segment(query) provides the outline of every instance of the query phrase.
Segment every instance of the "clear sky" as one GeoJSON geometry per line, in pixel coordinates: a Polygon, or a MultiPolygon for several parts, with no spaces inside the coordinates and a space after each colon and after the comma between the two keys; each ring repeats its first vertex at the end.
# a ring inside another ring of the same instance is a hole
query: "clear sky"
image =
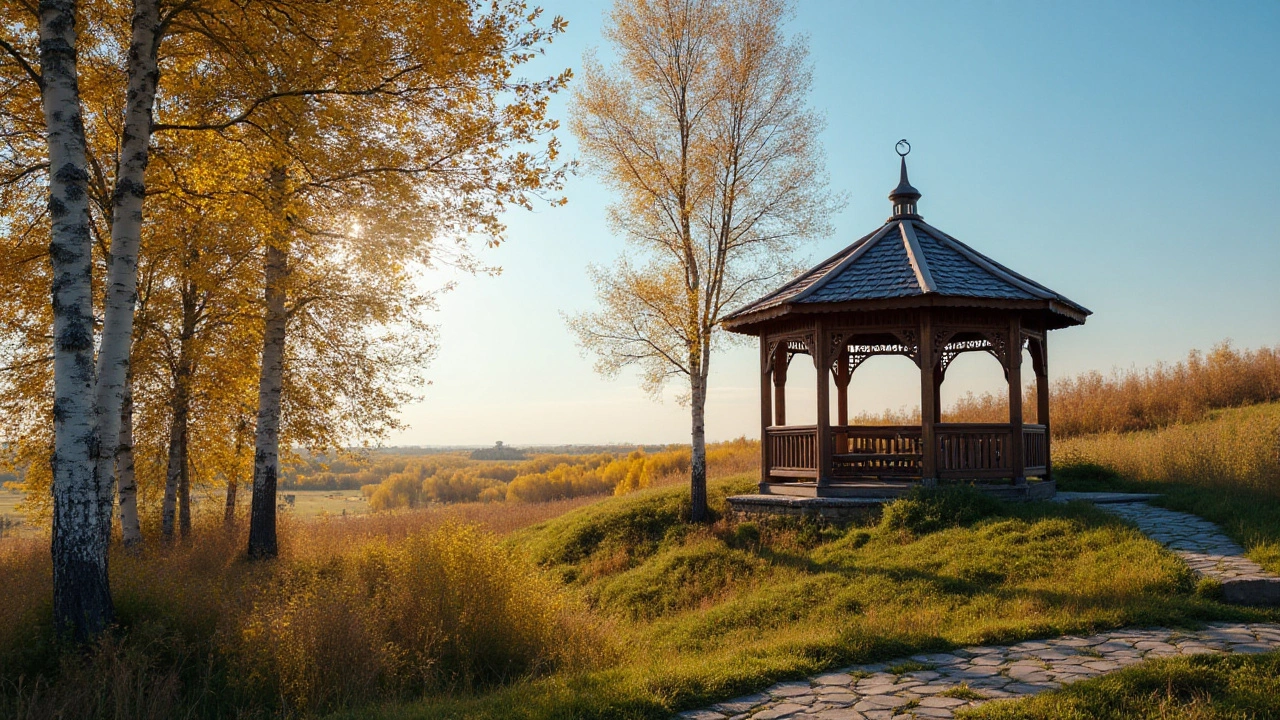
{"type": "MultiPolygon", "coordinates": [[[[897,182],[896,140],[909,138],[911,181],[923,194],[919,210],[928,222],[1095,311],[1084,327],[1055,332],[1050,343],[1052,376],[1146,365],[1229,339],[1246,348],[1280,341],[1280,2],[850,2],[800,0],[790,30],[808,36],[815,73],[811,103],[826,115],[825,145],[832,188],[848,192],[849,204],[834,220],[835,232],[807,248],[816,262],[881,224],[891,210],[885,195],[897,182]]],[[[509,214],[509,242],[484,257],[505,269],[500,277],[462,278],[436,315],[442,344],[421,402],[404,409],[408,429],[389,438],[389,444],[688,442],[688,412],[673,401],[653,402],[631,376],[602,380],[576,348],[560,314],[590,308],[593,294],[584,267],[616,258],[623,244],[604,224],[609,195],[589,176],[569,181],[567,207],[509,214]]],[[[739,345],[725,348],[714,358],[707,427],[710,439],[758,436],[757,349],[739,345]]],[[[917,405],[917,370],[905,358],[876,358],[859,368],[850,390],[853,411],[917,405]]],[[[569,19],[569,29],[534,70],[579,66],[583,50],[596,46],[607,56],[600,33],[605,2],[543,0],[546,11],[569,19]]],[[[944,385],[944,404],[965,392],[997,389],[1004,380],[995,360],[976,352],[958,360],[944,385]]],[[[792,373],[790,415],[800,412],[808,384],[792,373]]],[[[567,129],[560,133],[569,157],[577,155],[576,143],[567,129]]],[[[564,119],[566,97],[552,111],[564,119]]]]}

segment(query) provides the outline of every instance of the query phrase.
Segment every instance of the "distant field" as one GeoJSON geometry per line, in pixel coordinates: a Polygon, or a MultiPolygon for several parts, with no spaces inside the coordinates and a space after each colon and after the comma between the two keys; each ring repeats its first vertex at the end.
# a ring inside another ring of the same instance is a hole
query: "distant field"
{"type": "Polygon", "coordinates": [[[279,503],[289,507],[289,512],[300,518],[313,518],[328,515],[335,516],[370,513],[368,500],[358,491],[340,490],[285,490],[278,493],[279,503]],[[294,497],[294,503],[288,504],[288,497],[294,497]]]}
{"type": "Polygon", "coordinates": [[[28,535],[38,533],[39,529],[25,523],[22,515],[17,508],[23,497],[22,493],[6,489],[0,488],[0,537],[7,537],[14,534],[28,535]]]}

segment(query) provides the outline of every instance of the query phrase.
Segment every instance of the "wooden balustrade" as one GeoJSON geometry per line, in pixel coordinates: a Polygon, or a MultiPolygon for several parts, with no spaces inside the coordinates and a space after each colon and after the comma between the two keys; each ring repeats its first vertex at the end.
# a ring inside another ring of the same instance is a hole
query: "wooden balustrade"
{"type": "MultiPolygon", "coordinates": [[[[911,479],[920,477],[924,450],[920,426],[831,426],[833,446],[844,451],[833,454],[830,476],[834,480],[871,479],[911,479]]],[[[1011,478],[1013,473],[1011,427],[1006,423],[940,423],[935,426],[938,475],[946,479],[976,479],[1011,478]]],[[[767,431],[771,475],[780,478],[817,478],[817,427],[811,426],[769,427],[767,431]]],[[[1043,474],[1047,461],[1047,439],[1044,425],[1023,425],[1024,466],[1028,474],[1043,474]]]]}
{"type": "Polygon", "coordinates": [[[832,430],[838,440],[837,447],[843,446],[843,451],[834,455],[832,473],[834,478],[878,477],[904,478],[919,477],[921,471],[922,449],[922,434],[920,426],[834,426],[832,430]]]}
{"type": "Polygon", "coordinates": [[[1011,443],[1011,433],[1009,424],[963,423],[944,423],[935,426],[938,448],[938,473],[941,478],[977,478],[1010,477],[1013,465],[1010,451],[1011,443]]]}
{"type": "Polygon", "coordinates": [[[770,474],[774,476],[792,478],[816,478],[818,474],[817,469],[817,426],[786,426],[769,428],[766,430],[769,444],[770,474]]]}
{"type": "Polygon", "coordinates": [[[1047,467],[1048,459],[1048,445],[1045,425],[1028,424],[1023,426],[1023,441],[1026,472],[1030,475],[1036,475],[1044,473],[1047,467]]]}

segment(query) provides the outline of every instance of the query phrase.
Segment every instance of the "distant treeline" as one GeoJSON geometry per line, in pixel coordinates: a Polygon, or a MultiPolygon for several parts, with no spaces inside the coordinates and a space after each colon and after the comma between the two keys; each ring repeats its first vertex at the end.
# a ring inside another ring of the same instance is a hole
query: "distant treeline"
{"type": "MultiPolygon", "coordinates": [[[[686,476],[689,471],[690,451],[686,446],[655,451],[639,448],[627,453],[605,452],[588,455],[540,454],[523,461],[505,463],[472,460],[463,454],[437,456],[428,459],[405,461],[403,467],[379,482],[361,488],[375,511],[418,507],[428,504],[482,501],[543,502],[595,494],[622,494],[686,476]]],[[[740,472],[758,467],[758,442],[742,439],[708,446],[709,475],[740,472]]]]}
{"type": "MultiPolygon", "coordinates": [[[[281,490],[358,490],[367,485],[380,483],[393,474],[404,472],[409,464],[426,457],[445,465],[461,461],[490,459],[474,457],[476,453],[467,448],[425,447],[392,447],[348,452],[340,455],[302,456],[283,468],[280,483],[281,490]]],[[[519,453],[518,459],[528,456],[541,457],[550,455],[581,456],[625,454],[637,449],[652,453],[668,449],[665,445],[562,445],[519,448],[504,446],[501,450],[519,453]]]]}

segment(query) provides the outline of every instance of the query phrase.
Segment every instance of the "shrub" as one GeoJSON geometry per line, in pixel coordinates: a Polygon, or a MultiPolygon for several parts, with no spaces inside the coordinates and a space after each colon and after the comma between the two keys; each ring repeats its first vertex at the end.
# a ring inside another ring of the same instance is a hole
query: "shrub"
{"type": "Polygon", "coordinates": [[[223,637],[224,650],[234,661],[237,678],[256,692],[285,698],[291,706],[301,708],[330,707],[369,697],[373,689],[391,695],[456,687],[471,689],[544,673],[573,661],[582,643],[561,595],[529,565],[516,559],[491,536],[473,526],[450,524],[397,542],[371,541],[347,555],[287,569],[223,637]]]}
{"type": "Polygon", "coordinates": [[[915,488],[906,496],[886,505],[881,520],[882,527],[889,530],[904,531],[918,536],[951,527],[969,524],[999,512],[1002,503],[972,488],[963,486],[944,486],[931,488],[915,488]]]}

